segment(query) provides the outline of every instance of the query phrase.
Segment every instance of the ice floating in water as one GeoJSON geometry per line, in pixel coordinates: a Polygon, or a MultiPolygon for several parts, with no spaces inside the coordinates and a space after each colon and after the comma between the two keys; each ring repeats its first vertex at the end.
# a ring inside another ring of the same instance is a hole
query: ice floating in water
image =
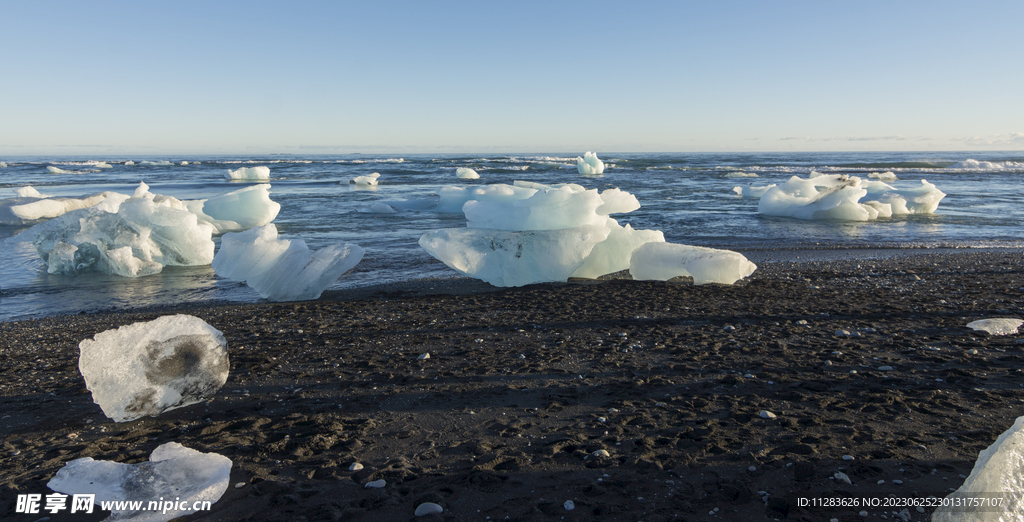
{"type": "Polygon", "coordinates": [[[281,205],[271,200],[269,195],[271,186],[267,184],[258,184],[207,199],[203,200],[190,200],[183,202],[186,209],[197,215],[200,221],[212,225],[216,234],[245,230],[252,227],[265,225],[274,220],[280,211],[281,205]]]}
{"type": "Polygon", "coordinates": [[[7,168],[8,166],[6,162],[4,162],[0,161],[0,168],[7,168]]]}
{"type": "Polygon", "coordinates": [[[191,266],[208,264],[212,261],[215,247],[212,240],[213,226],[203,223],[178,200],[150,193],[143,182],[132,197],[112,192],[100,203],[92,207],[72,211],[28,229],[10,240],[32,243],[48,267],[48,272],[72,275],[88,270],[128,277],[135,277],[159,273],[165,265],[191,266]]]}
{"type": "Polygon", "coordinates": [[[725,178],[747,178],[758,177],[757,173],[751,173],[739,171],[732,171],[725,174],[725,178]]]}
{"type": "Polygon", "coordinates": [[[620,226],[616,220],[608,218],[606,224],[609,230],[608,238],[594,246],[581,267],[571,274],[571,277],[584,278],[594,278],[628,269],[633,252],[642,245],[652,242],[665,242],[664,235],[661,230],[635,230],[628,224],[624,227],[620,226]]]}
{"type": "Polygon", "coordinates": [[[256,167],[243,167],[233,171],[229,169],[225,177],[231,180],[269,180],[270,176],[270,171],[269,167],[263,166],[258,166],[256,167]]]}
{"type": "Polygon", "coordinates": [[[759,212],[766,215],[792,217],[809,220],[828,220],[866,221],[895,215],[934,213],[945,194],[923,179],[920,187],[899,190],[881,181],[864,181],[860,178],[843,175],[821,175],[813,172],[809,180],[794,176],[785,183],[770,189],[760,199],[759,212]]]}
{"type": "Polygon", "coordinates": [[[114,510],[106,521],[129,520],[141,522],[163,522],[194,513],[190,509],[205,502],[212,504],[218,501],[227,489],[230,481],[231,459],[215,453],[203,453],[170,441],[152,451],[149,461],[136,464],[127,464],[111,461],[95,460],[89,457],[74,460],[66,464],[47,484],[51,490],[68,495],[83,494],[94,494],[97,511],[101,502],[137,501],[147,508],[150,502],[161,502],[155,510],[114,510]],[[173,507],[185,507],[189,509],[178,510],[173,507]]]}
{"type": "Polygon", "coordinates": [[[503,230],[462,228],[437,230],[423,234],[418,244],[434,257],[459,272],[500,287],[519,286],[548,281],[565,281],[582,265],[594,246],[608,237],[610,229],[602,224],[569,229],[515,232],[503,230]]]}
{"type": "Polygon", "coordinates": [[[180,165],[185,166],[189,165],[189,162],[187,161],[182,161],[180,164],[180,165]]]}
{"type": "Polygon", "coordinates": [[[98,168],[105,169],[109,169],[114,168],[109,163],[103,162],[99,162],[97,163],[92,165],[93,167],[98,168]]]}
{"type": "Polygon", "coordinates": [[[775,184],[764,186],[756,186],[750,185],[745,187],[737,186],[732,189],[734,193],[743,198],[749,199],[760,198],[770,189],[776,186],[775,184]]]}
{"type": "Polygon", "coordinates": [[[992,335],[1014,335],[1018,333],[1018,329],[1024,322],[1024,321],[1014,318],[993,318],[991,319],[977,320],[967,324],[969,328],[980,331],[984,331],[992,335]]]}
{"type": "Polygon", "coordinates": [[[738,280],[750,276],[756,269],[756,265],[739,253],[731,251],[668,243],[652,242],[643,245],[632,253],[629,270],[635,280],[657,280],[664,281],[680,276],[691,276],[695,285],[711,283],[732,284],[738,280]]]}
{"type": "Polygon", "coordinates": [[[40,194],[31,187],[22,187],[15,191],[20,197],[0,200],[0,224],[9,225],[24,225],[61,216],[65,213],[94,206],[104,201],[108,197],[117,193],[111,192],[105,192],[79,198],[56,198],[40,194]]]}
{"type": "Polygon", "coordinates": [[[81,342],[79,368],[95,403],[101,407],[105,415],[117,422],[129,421],[211,399],[226,381],[229,370],[227,344],[223,334],[199,318],[187,315],[162,316],[153,321],[136,323],[100,333],[81,342]]]}
{"type": "Polygon", "coordinates": [[[149,166],[169,166],[174,165],[170,161],[164,160],[160,160],[156,161],[142,161],[138,164],[149,166]]]}
{"type": "Polygon", "coordinates": [[[881,181],[896,181],[897,177],[894,172],[889,171],[881,173],[873,172],[868,174],[868,178],[873,179],[877,179],[881,181]]]}
{"type": "Polygon", "coordinates": [[[378,183],[379,173],[374,172],[374,173],[364,176],[360,176],[353,178],[350,182],[351,184],[362,185],[377,185],[378,183]]]}
{"type": "Polygon", "coordinates": [[[135,162],[131,160],[129,160],[124,162],[124,165],[129,166],[135,165],[135,162]]]}
{"type": "Polygon", "coordinates": [[[576,157],[578,173],[582,175],[599,175],[604,172],[605,166],[603,162],[599,159],[595,153],[589,151],[585,153],[584,157],[576,157]]]}
{"type": "Polygon", "coordinates": [[[528,198],[538,191],[534,188],[502,184],[496,184],[477,187],[462,187],[454,186],[444,187],[437,192],[440,198],[436,208],[437,212],[462,212],[464,204],[469,201],[484,201],[509,202],[528,198]]]}
{"type": "Polygon", "coordinates": [[[981,452],[971,473],[960,488],[946,497],[947,501],[939,503],[939,507],[933,513],[932,522],[1005,522],[1019,519],[1024,511],[1024,468],[1024,416],[1017,418],[1013,426],[998,437],[992,445],[981,452]],[[992,499],[993,496],[1001,497],[1002,502],[998,504],[978,503],[979,499],[992,499]]]}
{"type": "Polygon", "coordinates": [[[378,214],[394,214],[398,212],[395,208],[385,203],[379,202],[375,202],[368,207],[359,209],[359,212],[378,214]]]}
{"type": "Polygon", "coordinates": [[[353,244],[345,243],[328,246],[314,252],[310,250],[302,240],[278,240],[277,228],[272,224],[242,232],[225,234],[212,265],[217,275],[233,280],[244,281],[262,297],[274,301],[292,301],[317,299],[327,287],[360,261],[364,253],[362,248],[353,244]]]}
{"type": "Polygon", "coordinates": [[[49,173],[54,174],[69,174],[73,172],[69,171],[57,167],[51,166],[47,166],[46,168],[49,173]]]}
{"type": "Polygon", "coordinates": [[[478,173],[471,168],[460,167],[456,169],[456,176],[461,179],[479,179],[480,177],[478,173]]]}

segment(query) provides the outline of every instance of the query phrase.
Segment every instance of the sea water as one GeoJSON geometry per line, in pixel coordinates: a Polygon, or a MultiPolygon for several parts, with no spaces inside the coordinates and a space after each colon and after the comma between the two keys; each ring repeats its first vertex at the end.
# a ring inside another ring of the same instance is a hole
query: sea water
{"type": "MultiPolygon", "coordinates": [[[[75,197],[109,190],[130,194],[144,181],[152,192],[184,199],[204,199],[254,183],[226,179],[229,170],[258,166],[270,167],[271,198],[283,205],[275,223],[283,239],[300,238],[314,249],[347,240],[367,250],[361,264],[330,288],[335,290],[420,279],[455,277],[455,273],[421,249],[416,242],[425,231],[465,226],[464,215],[409,209],[391,214],[365,212],[376,202],[416,200],[415,208],[429,207],[441,187],[482,185],[523,180],[544,183],[575,183],[600,190],[617,187],[636,195],[643,208],[618,217],[636,229],[661,229],[669,242],[736,250],[756,261],[793,250],[900,248],[1024,248],[1024,152],[905,153],[714,153],[628,154],[596,151],[607,167],[601,177],[580,176],[575,154],[295,155],[232,156],[0,157],[0,198],[15,197],[15,189],[29,184],[47,195],[75,197]],[[734,186],[780,184],[795,174],[805,178],[812,171],[855,175],[867,179],[870,173],[892,172],[900,179],[889,184],[910,187],[926,179],[947,194],[934,215],[912,215],[861,223],[799,220],[758,215],[756,199],[740,199],[732,190],[734,186]],[[355,185],[351,179],[379,172],[378,186],[355,185]],[[458,179],[457,168],[473,168],[480,179],[458,179]]],[[[51,275],[30,244],[2,242],[28,227],[0,226],[0,320],[152,305],[216,301],[255,302],[259,296],[243,284],[218,278],[209,267],[166,267],[162,273],[137,279],[95,274],[72,276],[51,275]]]]}

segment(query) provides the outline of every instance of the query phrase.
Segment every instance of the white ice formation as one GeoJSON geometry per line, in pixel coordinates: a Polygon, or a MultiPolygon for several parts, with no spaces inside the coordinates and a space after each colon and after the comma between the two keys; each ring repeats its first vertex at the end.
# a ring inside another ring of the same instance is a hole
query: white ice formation
{"type": "Polygon", "coordinates": [[[973,469],[961,487],[947,497],[933,513],[932,522],[1003,522],[1020,520],[1024,509],[1024,457],[1024,417],[1018,417],[1012,427],[998,437],[992,445],[980,453],[973,469]],[[1001,505],[989,503],[992,498],[1001,498],[1001,505]]]}
{"type": "Polygon", "coordinates": [[[1018,329],[1024,322],[1024,321],[1014,318],[993,318],[989,319],[977,320],[967,324],[969,328],[980,331],[984,331],[992,335],[1014,335],[1018,333],[1018,329]]]}
{"type": "Polygon", "coordinates": [[[128,160],[124,162],[125,167],[126,166],[130,166],[135,165],[135,162],[131,160],[128,160]]]}
{"type": "Polygon", "coordinates": [[[213,260],[212,266],[218,276],[244,282],[259,293],[261,297],[274,301],[292,301],[317,299],[327,287],[360,261],[364,253],[363,249],[357,245],[346,243],[331,245],[314,252],[310,250],[302,240],[280,240],[275,225],[270,224],[263,227],[256,227],[243,232],[226,234],[222,237],[220,249],[213,260]]]}
{"type": "Polygon", "coordinates": [[[111,195],[117,194],[113,192],[105,192],[79,198],[57,198],[41,194],[31,187],[23,187],[16,190],[19,197],[0,200],[0,224],[7,225],[26,225],[57,217],[71,211],[90,207],[99,204],[111,195]]]}
{"type": "Polygon", "coordinates": [[[269,167],[263,166],[257,166],[255,167],[243,167],[236,170],[229,170],[225,177],[231,180],[270,180],[270,171],[269,167]]]}
{"type": "Polygon", "coordinates": [[[732,190],[736,195],[746,199],[759,199],[770,189],[776,186],[775,184],[764,186],[759,186],[749,185],[745,187],[737,186],[732,189],[732,190]]]}
{"type": "Polygon", "coordinates": [[[140,165],[153,166],[169,166],[174,165],[169,161],[165,160],[149,161],[144,160],[139,163],[140,165]]]}
{"type": "Polygon", "coordinates": [[[378,184],[379,173],[374,172],[374,173],[364,176],[358,176],[354,178],[350,181],[351,184],[362,185],[369,185],[373,186],[378,184]]]}
{"type": "Polygon", "coordinates": [[[203,200],[187,200],[183,202],[186,209],[197,215],[200,221],[209,224],[214,227],[214,233],[219,234],[244,230],[257,226],[263,226],[274,220],[280,211],[281,205],[271,200],[269,196],[271,185],[267,184],[257,184],[203,200]]]}
{"type": "Polygon", "coordinates": [[[62,169],[58,167],[51,166],[47,166],[46,168],[49,173],[54,174],[68,174],[73,172],[62,169]]]}
{"type": "Polygon", "coordinates": [[[582,175],[587,175],[591,176],[603,174],[605,167],[604,163],[599,159],[595,153],[589,151],[582,157],[576,157],[578,173],[582,175]]]}
{"type": "Polygon", "coordinates": [[[731,251],[676,244],[652,242],[642,245],[632,253],[629,267],[630,273],[635,280],[657,280],[664,281],[680,276],[691,276],[696,285],[711,283],[732,284],[740,279],[750,276],[756,269],[756,265],[739,253],[731,251]]]}
{"type": "Polygon", "coordinates": [[[895,173],[890,171],[882,172],[883,173],[873,172],[868,174],[868,179],[876,179],[882,181],[895,181],[898,179],[895,173]]]}
{"type": "Polygon", "coordinates": [[[155,509],[136,510],[114,510],[106,521],[130,520],[134,522],[163,522],[195,513],[191,508],[206,502],[212,504],[218,501],[227,489],[230,481],[231,459],[215,453],[203,453],[170,441],[157,447],[150,456],[149,461],[136,464],[126,464],[113,461],[95,460],[89,457],[74,460],[66,464],[47,484],[51,490],[68,495],[94,494],[97,508],[101,502],[136,501],[148,508],[151,502],[158,502],[155,509]]]}
{"type": "MultiPolygon", "coordinates": [[[[497,286],[521,286],[534,283],[564,281],[571,277],[594,278],[629,269],[638,249],[646,245],[664,243],[663,232],[655,230],[634,230],[630,225],[622,226],[609,215],[631,212],[641,207],[633,194],[617,189],[610,189],[600,192],[574,184],[547,185],[531,182],[517,181],[512,185],[491,185],[470,189],[447,187],[440,191],[441,199],[438,207],[447,210],[460,205],[467,219],[467,228],[437,230],[424,234],[419,241],[420,246],[454,270],[497,286]]],[[[641,268],[655,264],[668,265],[677,272],[665,279],[679,275],[693,275],[696,283],[717,282],[730,284],[750,274],[756,267],[739,254],[727,251],[713,251],[715,256],[709,256],[698,248],[672,245],[688,251],[686,260],[647,256],[639,258],[641,268]],[[692,272],[679,272],[692,267],[692,272]]],[[[677,258],[682,254],[673,250],[677,258]]]]}
{"type": "Polygon", "coordinates": [[[215,245],[212,240],[213,226],[202,222],[178,200],[150,193],[146,185],[142,182],[132,197],[112,192],[100,203],[91,207],[72,211],[32,227],[11,239],[12,241],[31,242],[47,265],[50,273],[73,275],[85,270],[130,277],[136,277],[158,273],[166,265],[189,266],[209,264],[213,258],[215,245]]]}
{"type": "Polygon", "coordinates": [[[398,212],[397,209],[385,203],[381,202],[374,202],[369,206],[364,208],[360,208],[359,212],[375,214],[394,214],[398,212]]]}
{"type": "Polygon", "coordinates": [[[470,168],[462,167],[456,168],[456,176],[460,179],[479,179],[480,177],[478,173],[474,169],[470,168]]]}
{"type": "Polygon", "coordinates": [[[0,161],[0,168],[7,168],[8,166],[9,165],[5,162],[0,161]]]}
{"type": "Polygon", "coordinates": [[[112,169],[113,167],[109,163],[105,162],[99,162],[92,165],[92,166],[96,168],[107,169],[112,169]]]}
{"type": "Polygon", "coordinates": [[[897,215],[934,213],[945,194],[923,179],[919,187],[908,189],[898,189],[880,181],[865,181],[858,177],[841,174],[827,175],[812,173],[812,177],[805,179],[794,176],[785,183],[772,188],[761,197],[759,204],[759,212],[766,215],[790,217],[808,220],[832,220],[865,221],[897,215]]]}
{"type": "Polygon", "coordinates": [[[229,370],[227,343],[222,333],[197,317],[185,315],[161,316],[153,321],[135,323],[102,332],[80,343],[79,369],[94,400],[108,417],[117,422],[131,421],[146,416],[156,416],[163,412],[211,399],[226,381],[229,370]]]}
{"type": "Polygon", "coordinates": [[[755,173],[750,173],[742,171],[731,171],[726,173],[724,177],[727,178],[747,178],[760,177],[755,173]]]}

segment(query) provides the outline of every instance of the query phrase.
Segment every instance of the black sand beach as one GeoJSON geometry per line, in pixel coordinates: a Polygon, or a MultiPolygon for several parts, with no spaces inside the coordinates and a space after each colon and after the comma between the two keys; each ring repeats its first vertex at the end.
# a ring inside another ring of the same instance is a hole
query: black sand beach
{"type": "MultiPolygon", "coordinates": [[[[762,263],[752,277],[732,286],[606,280],[499,289],[476,283],[434,283],[358,294],[329,293],[314,302],[215,306],[86,314],[0,324],[0,518],[7,520],[100,520],[106,514],[16,515],[17,494],[50,492],[45,484],[68,461],[82,457],[140,463],[159,445],[170,441],[233,459],[231,486],[213,509],[185,520],[317,521],[322,520],[591,520],[614,521],[703,520],[858,520],[893,519],[902,508],[802,508],[800,499],[844,496],[941,497],[960,486],[983,451],[1024,412],[1024,347],[1019,336],[991,336],[964,326],[975,319],[1024,315],[1024,259],[1019,252],[962,252],[871,259],[762,263]],[[105,330],[171,313],[195,314],[225,334],[231,359],[231,377],[214,400],[128,423],[112,423],[93,402],[78,371],[78,342],[105,330]],[[444,513],[415,518],[413,511],[424,501],[442,505],[444,513]],[[385,488],[367,489],[365,482],[385,478],[385,488]],[[833,477],[838,471],[850,477],[851,485],[833,477]]],[[[932,510],[908,509],[909,520],[929,520],[932,510]]]]}

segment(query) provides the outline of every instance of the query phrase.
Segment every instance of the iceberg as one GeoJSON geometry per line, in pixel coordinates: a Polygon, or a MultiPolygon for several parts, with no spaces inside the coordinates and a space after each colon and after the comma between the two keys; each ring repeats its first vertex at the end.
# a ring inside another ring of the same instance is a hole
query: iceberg
{"type": "Polygon", "coordinates": [[[759,202],[759,212],[764,215],[791,217],[808,220],[829,220],[864,221],[906,214],[934,213],[945,194],[926,181],[921,179],[921,187],[899,190],[881,181],[864,181],[860,178],[841,174],[827,175],[812,173],[808,180],[793,176],[786,183],[771,188],[762,195],[759,202]]]}
{"type": "Polygon", "coordinates": [[[54,174],[67,174],[74,173],[57,167],[51,166],[47,166],[46,168],[49,173],[54,174]]]}
{"type": "Polygon", "coordinates": [[[480,177],[478,173],[471,168],[460,167],[456,169],[456,176],[461,179],[479,179],[480,177]]]}
{"type": "Polygon", "coordinates": [[[222,333],[197,317],[185,315],[161,316],[153,321],[135,323],[102,332],[80,343],[79,367],[87,388],[106,416],[117,422],[125,422],[175,409],[211,399],[227,380],[229,369],[227,343],[222,333]]]}
{"type": "Polygon", "coordinates": [[[266,225],[275,219],[281,208],[280,204],[269,199],[271,184],[258,184],[203,200],[184,200],[184,208],[197,215],[199,221],[213,226],[215,234],[245,230],[254,227],[266,225]]]}
{"type": "Polygon", "coordinates": [[[69,212],[48,221],[35,225],[14,237],[9,241],[31,242],[48,266],[48,272],[72,275],[87,270],[128,277],[136,277],[158,273],[166,265],[185,266],[207,265],[213,260],[215,246],[212,238],[213,226],[202,222],[179,201],[173,198],[152,194],[145,183],[141,183],[132,197],[117,193],[109,193],[102,202],[94,206],[69,212]],[[55,258],[52,263],[49,258],[56,248],[55,258]]]}
{"type": "Polygon", "coordinates": [[[450,186],[441,188],[438,192],[440,199],[435,209],[439,212],[462,212],[464,204],[469,201],[484,201],[509,202],[527,198],[536,193],[537,189],[529,187],[503,184],[497,184],[478,187],[466,187],[450,186]]]}
{"type": "Polygon", "coordinates": [[[1024,322],[1024,321],[1014,318],[993,318],[989,319],[977,320],[967,324],[967,327],[979,331],[984,331],[992,335],[1014,335],[1018,333],[1018,329],[1024,322]]]}
{"type": "Polygon", "coordinates": [[[183,161],[179,164],[182,166],[186,166],[189,165],[189,162],[187,161],[183,161]]]}
{"type": "Polygon", "coordinates": [[[7,168],[8,166],[9,165],[5,162],[0,161],[0,168],[7,168]]]}
{"type": "Polygon", "coordinates": [[[243,167],[233,171],[229,169],[225,177],[231,180],[269,180],[270,176],[270,171],[269,167],[263,166],[258,166],[256,167],[243,167]]]}
{"type": "Polygon", "coordinates": [[[380,174],[375,172],[365,176],[358,176],[354,178],[350,181],[351,184],[362,185],[377,185],[380,174]]]}
{"type": "Polygon", "coordinates": [[[1019,520],[1024,510],[1024,442],[1024,416],[1017,418],[1012,427],[998,437],[990,447],[981,451],[973,469],[961,487],[946,497],[947,501],[939,503],[940,507],[933,512],[932,522],[999,522],[1019,520]],[[993,500],[993,496],[1003,500],[996,504],[977,502],[982,499],[993,500]]]}
{"type": "Polygon", "coordinates": [[[33,187],[21,187],[16,192],[20,197],[0,200],[0,224],[7,225],[26,225],[57,217],[69,212],[94,206],[102,202],[115,193],[110,191],[79,198],[56,198],[40,194],[33,187]]]}
{"type": "Polygon", "coordinates": [[[630,273],[635,280],[656,280],[665,281],[680,276],[689,276],[693,278],[695,286],[710,283],[732,284],[740,279],[750,276],[756,269],[756,265],[737,252],[701,247],[657,242],[649,242],[636,249],[632,255],[629,268],[630,273]]]}
{"type": "Polygon", "coordinates": [[[595,246],[608,237],[610,229],[603,225],[589,225],[576,228],[557,230],[515,231],[472,228],[441,229],[426,233],[419,240],[419,245],[434,257],[456,271],[499,287],[511,287],[551,281],[566,281],[579,268],[595,246]]]}
{"type": "Polygon", "coordinates": [[[229,233],[222,236],[220,248],[211,265],[218,276],[244,282],[258,292],[260,296],[272,301],[292,301],[317,299],[326,288],[346,272],[356,266],[363,256],[364,250],[357,245],[345,243],[328,246],[317,251],[310,251],[303,240],[280,240],[275,225],[269,224],[262,227],[255,227],[243,232],[229,233]]]}
{"type": "Polygon", "coordinates": [[[732,189],[732,190],[736,195],[746,199],[760,198],[770,189],[776,186],[775,184],[764,186],[756,186],[750,185],[745,187],[737,186],[732,189]]]}
{"type": "Polygon", "coordinates": [[[174,442],[159,445],[151,454],[149,461],[135,464],[98,460],[88,457],[73,460],[60,469],[47,484],[51,490],[68,495],[83,494],[94,494],[97,508],[101,502],[138,501],[143,506],[157,505],[155,509],[135,510],[113,510],[107,521],[128,520],[139,522],[163,522],[195,513],[193,506],[216,503],[228,488],[233,461],[216,453],[205,453],[191,449],[174,442]]]}
{"type": "Polygon", "coordinates": [[[99,162],[92,165],[92,166],[96,168],[107,169],[112,169],[113,167],[109,163],[103,162],[99,162]]]}
{"type": "Polygon", "coordinates": [[[124,165],[129,166],[135,165],[135,162],[131,160],[128,160],[124,162],[124,165]]]}
{"type": "Polygon", "coordinates": [[[604,163],[599,159],[595,153],[589,151],[582,157],[576,157],[578,173],[582,175],[594,176],[603,174],[605,167],[604,163]]]}

